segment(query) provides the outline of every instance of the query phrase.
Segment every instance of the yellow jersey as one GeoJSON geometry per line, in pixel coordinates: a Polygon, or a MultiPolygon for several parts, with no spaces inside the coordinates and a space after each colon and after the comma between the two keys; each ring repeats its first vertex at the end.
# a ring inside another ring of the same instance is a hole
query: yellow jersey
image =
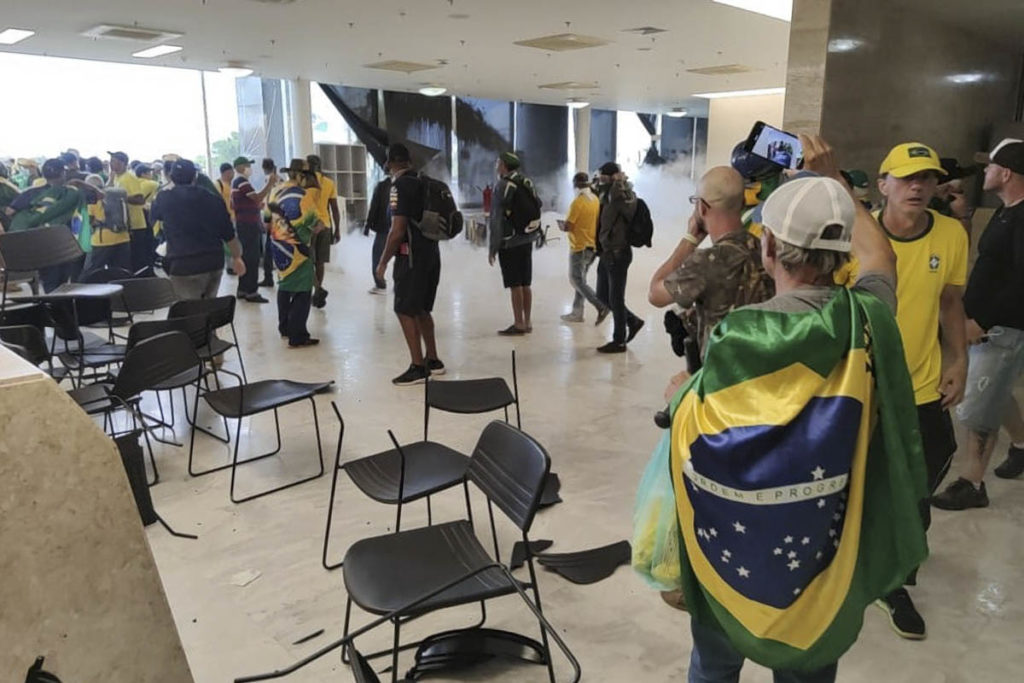
{"type": "Polygon", "coordinates": [[[222,179],[218,178],[215,182],[217,187],[231,218],[233,223],[235,220],[235,214],[233,209],[231,200],[232,186],[232,182],[225,183],[222,179]]]}
{"type": "Polygon", "coordinates": [[[331,199],[337,200],[338,197],[335,184],[330,178],[319,172],[315,175],[319,184],[319,188],[311,188],[307,189],[307,193],[312,193],[315,199],[318,217],[322,221],[324,225],[330,228],[336,228],[339,226],[334,226],[330,210],[329,205],[331,199]]]}
{"type": "Polygon", "coordinates": [[[571,252],[577,252],[589,248],[596,248],[596,235],[600,204],[598,199],[591,191],[587,190],[580,193],[572,202],[566,221],[574,226],[567,234],[571,252]]]}
{"type": "MultiPolygon", "coordinates": [[[[114,177],[112,184],[123,188],[129,197],[137,195],[141,195],[145,196],[145,189],[139,178],[129,171],[123,173],[114,177]]],[[[133,230],[144,229],[147,227],[143,205],[129,204],[127,206],[129,227],[133,230]]]]}

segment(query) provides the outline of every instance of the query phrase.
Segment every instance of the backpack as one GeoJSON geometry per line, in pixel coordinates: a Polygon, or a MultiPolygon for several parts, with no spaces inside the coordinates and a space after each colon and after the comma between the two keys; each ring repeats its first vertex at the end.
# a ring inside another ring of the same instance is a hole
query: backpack
{"type": "Polygon", "coordinates": [[[651,247],[654,227],[653,222],[649,208],[644,200],[638,197],[636,201],[636,210],[633,218],[628,227],[628,240],[631,247],[651,247]]]}
{"type": "Polygon", "coordinates": [[[420,174],[423,191],[423,212],[420,220],[415,223],[423,236],[430,240],[439,241],[449,240],[460,234],[463,228],[463,215],[458,209],[452,193],[447,185],[442,181],[420,174]]]}
{"type": "Polygon", "coordinates": [[[115,233],[128,232],[127,191],[120,187],[109,187],[104,190],[105,194],[102,200],[105,218],[103,227],[115,233]]]}
{"type": "Polygon", "coordinates": [[[511,215],[510,219],[504,222],[504,240],[509,240],[518,236],[529,235],[539,230],[541,226],[540,222],[542,203],[531,180],[518,173],[508,178],[508,182],[515,186],[516,190],[512,198],[511,215]]]}

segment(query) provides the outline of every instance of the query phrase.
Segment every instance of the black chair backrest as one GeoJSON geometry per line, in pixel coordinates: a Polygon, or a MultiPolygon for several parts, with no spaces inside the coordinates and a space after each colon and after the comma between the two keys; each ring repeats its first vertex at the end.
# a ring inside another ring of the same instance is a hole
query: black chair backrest
{"type": "Polygon", "coordinates": [[[355,683],[381,683],[379,678],[364,656],[360,653],[353,646],[349,648],[350,656],[350,665],[354,678],[355,683]]]}
{"type": "Polygon", "coordinates": [[[502,421],[493,421],[484,429],[471,456],[467,470],[467,477],[524,532],[528,532],[537,511],[550,465],[550,458],[545,450],[535,439],[518,429],[502,421]]]}
{"type": "Polygon", "coordinates": [[[178,301],[171,306],[168,314],[168,318],[184,317],[201,314],[209,317],[211,329],[217,329],[232,324],[234,320],[236,300],[234,296],[223,296],[209,299],[195,299],[178,301]]]}
{"type": "Polygon", "coordinates": [[[148,526],[156,522],[158,518],[154,508],[147,481],[143,449],[138,440],[143,437],[141,431],[134,431],[114,439],[121,456],[122,460],[143,525],[148,526]]]}
{"type": "Polygon", "coordinates": [[[21,231],[0,234],[0,254],[7,269],[12,272],[19,271],[33,271],[74,261],[82,257],[83,253],[76,238],[66,226],[49,226],[21,231]]]}
{"type": "Polygon", "coordinates": [[[123,400],[127,400],[156,385],[189,370],[194,370],[198,379],[202,366],[191,340],[183,331],[171,331],[152,337],[140,342],[126,354],[124,362],[111,389],[111,393],[123,400]]]}
{"type": "Polygon", "coordinates": [[[180,318],[174,318],[166,320],[143,321],[134,323],[129,329],[126,345],[129,350],[133,348],[142,341],[164,333],[176,331],[185,333],[189,338],[195,349],[206,345],[209,337],[209,329],[207,323],[207,315],[196,315],[180,318]]]}
{"type": "Polygon", "coordinates": [[[0,339],[6,344],[17,346],[24,350],[23,357],[34,365],[39,365],[49,360],[50,356],[43,331],[33,325],[18,325],[14,326],[0,327],[0,339]]]}
{"type": "Polygon", "coordinates": [[[156,277],[134,278],[112,281],[111,284],[122,285],[121,295],[113,297],[113,310],[117,312],[130,313],[155,310],[171,306],[177,299],[172,283],[168,278],[156,277]]]}
{"type": "Polygon", "coordinates": [[[67,341],[81,341],[81,327],[103,323],[111,323],[111,304],[110,299],[96,299],[63,300],[46,303],[49,326],[53,327],[56,336],[60,339],[67,341]]]}
{"type": "Polygon", "coordinates": [[[127,270],[116,267],[107,267],[92,270],[87,272],[80,278],[80,282],[90,284],[107,284],[119,280],[130,279],[132,274],[127,270]]]}

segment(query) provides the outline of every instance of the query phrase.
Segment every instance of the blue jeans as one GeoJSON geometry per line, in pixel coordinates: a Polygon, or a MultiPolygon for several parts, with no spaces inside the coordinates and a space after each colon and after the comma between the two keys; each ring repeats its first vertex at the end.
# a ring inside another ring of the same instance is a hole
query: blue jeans
{"type": "MultiPolygon", "coordinates": [[[[691,629],[693,645],[688,677],[688,683],[738,683],[745,659],[732,645],[725,635],[716,630],[699,624],[691,617],[691,629]]],[[[773,671],[773,683],[834,683],[837,671],[837,662],[822,669],[813,672],[773,671]]]]}
{"type": "Polygon", "coordinates": [[[569,273],[570,282],[575,291],[575,295],[572,307],[573,315],[582,316],[584,312],[584,301],[588,301],[600,312],[607,308],[601,301],[594,290],[587,282],[587,274],[596,257],[596,252],[589,248],[578,251],[570,252],[569,257],[570,266],[569,273]]]}

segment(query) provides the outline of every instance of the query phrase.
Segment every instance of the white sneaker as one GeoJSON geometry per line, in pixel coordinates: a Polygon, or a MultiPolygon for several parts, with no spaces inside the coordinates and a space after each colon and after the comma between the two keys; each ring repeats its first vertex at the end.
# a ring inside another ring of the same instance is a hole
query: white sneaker
{"type": "Polygon", "coordinates": [[[372,295],[384,295],[388,292],[386,288],[380,288],[374,287],[370,289],[369,288],[368,293],[372,295]]]}

